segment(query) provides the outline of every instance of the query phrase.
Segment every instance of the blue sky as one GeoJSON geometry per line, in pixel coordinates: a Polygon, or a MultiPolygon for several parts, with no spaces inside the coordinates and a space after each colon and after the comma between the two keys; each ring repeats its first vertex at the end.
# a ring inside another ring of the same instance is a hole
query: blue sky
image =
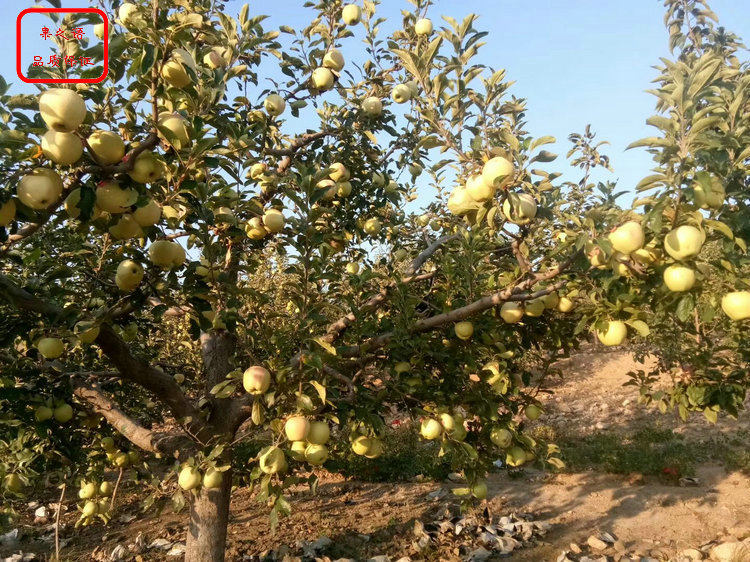
{"type": "MultiPolygon", "coordinates": [[[[563,156],[569,147],[566,136],[572,132],[581,132],[589,122],[600,140],[607,140],[613,145],[603,150],[611,157],[614,173],[600,175],[600,179],[618,179],[621,189],[631,190],[651,167],[650,156],[641,149],[624,152],[630,142],[653,133],[644,122],[653,112],[655,98],[645,93],[656,73],[653,67],[661,56],[669,56],[666,31],[663,25],[663,5],[659,0],[525,0],[438,0],[430,13],[436,26],[441,25],[440,15],[444,14],[459,19],[470,13],[480,14],[477,28],[491,32],[479,57],[482,63],[507,70],[507,78],[516,81],[511,93],[528,99],[527,128],[533,136],[554,135],[559,143],[551,149],[563,156]]],[[[299,29],[309,21],[308,12],[301,8],[302,0],[256,0],[250,3],[252,14],[269,14],[265,27],[271,29],[283,24],[299,29]]],[[[725,27],[750,41],[750,4],[744,0],[711,0],[710,5],[725,27]]],[[[32,3],[6,2],[0,10],[0,30],[9,42],[15,35],[15,20],[19,11],[32,3]]],[[[7,49],[0,59],[0,73],[19,90],[32,91],[15,77],[15,49],[7,49]]],[[[389,20],[385,27],[397,27],[401,21],[400,9],[411,9],[405,0],[384,0],[379,11],[389,20]]],[[[361,28],[342,48],[358,52],[363,32],[361,28]]],[[[62,7],[89,7],[85,0],[66,0],[62,7]]],[[[232,0],[228,3],[229,13],[236,15],[244,1],[232,0]]],[[[564,171],[565,163],[559,160],[546,168],[564,171]]],[[[577,173],[571,172],[567,179],[577,179],[577,173]]]]}

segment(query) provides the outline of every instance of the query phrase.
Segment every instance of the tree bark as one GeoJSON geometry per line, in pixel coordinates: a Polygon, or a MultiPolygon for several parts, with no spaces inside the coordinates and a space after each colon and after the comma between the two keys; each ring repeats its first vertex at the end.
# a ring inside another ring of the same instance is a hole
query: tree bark
{"type": "Polygon", "coordinates": [[[232,475],[231,469],[223,473],[223,480],[221,488],[208,490],[202,487],[197,495],[191,495],[190,504],[190,520],[187,534],[185,562],[225,562],[225,553],[227,529],[231,496],[232,475]]]}

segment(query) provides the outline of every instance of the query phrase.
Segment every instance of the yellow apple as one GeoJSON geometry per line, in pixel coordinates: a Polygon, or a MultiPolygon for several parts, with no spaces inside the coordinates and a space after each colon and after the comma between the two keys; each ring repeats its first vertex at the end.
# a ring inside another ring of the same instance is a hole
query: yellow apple
{"type": "Polygon", "coordinates": [[[82,518],[93,518],[98,512],[98,502],[90,500],[85,503],[82,509],[82,518]]]}
{"type": "Polygon", "coordinates": [[[292,442],[290,448],[290,455],[294,460],[299,461],[305,461],[305,451],[309,443],[302,441],[298,441],[296,442],[292,442]]]}
{"type": "Polygon", "coordinates": [[[203,58],[203,64],[212,69],[223,68],[227,66],[228,62],[224,55],[222,54],[221,49],[217,48],[213,48],[205,54],[203,58]]]}
{"type": "Polygon", "coordinates": [[[611,259],[610,264],[613,271],[616,275],[625,277],[629,277],[632,273],[630,268],[628,265],[629,261],[628,256],[619,252],[614,252],[611,259]]]}
{"type": "Polygon", "coordinates": [[[466,340],[470,339],[472,336],[474,331],[473,324],[469,321],[463,321],[455,324],[454,329],[456,334],[459,339],[466,340]]]}
{"type": "Polygon", "coordinates": [[[323,421],[314,421],[310,423],[310,428],[307,437],[307,442],[316,445],[323,445],[327,443],[330,437],[330,429],[327,423],[323,421]]]}
{"type": "Polygon", "coordinates": [[[485,182],[483,179],[482,175],[477,174],[469,178],[466,183],[466,191],[471,198],[475,201],[480,202],[488,201],[494,197],[497,189],[492,185],[485,182]]]}
{"type": "Polygon", "coordinates": [[[104,497],[108,497],[112,495],[113,489],[113,485],[109,482],[105,482],[100,483],[99,490],[99,495],[104,497]]]}
{"type": "Polygon", "coordinates": [[[554,309],[558,306],[559,302],[559,295],[555,292],[553,292],[541,298],[544,303],[545,309],[549,310],[550,309],[554,309]]]}
{"type": "Polygon", "coordinates": [[[173,241],[165,240],[156,240],[150,246],[148,252],[150,261],[157,266],[165,269],[169,269],[181,266],[181,257],[184,262],[184,252],[179,244],[173,241]]]}
{"type": "Polygon", "coordinates": [[[509,197],[503,202],[503,211],[507,219],[511,222],[521,225],[527,224],[536,216],[537,210],[537,206],[536,202],[532,196],[528,194],[523,193],[518,195],[517,203],[512,205],[509,197]]]}
{"type": "Polygon", "coordinates": [[[285,471],[288,467],[285,456],[282,450],[274,446],[270,446],[263,449],[259,454],[259,464],[262,471],[267,474],[273,474],[285,471]]]}
{"type": "Polygon", "coordinates": [[[268,233],[268,232],[264,226],[261,217],[252,217],[247,223],[245,227],[245,231],[248,237],[253,240],[260,240],[264,238],[268,233]]]}
{"type": "Polygon", "coordinates": [[[263,223],[266,229],[273,233],[277,233],[282,231],[285,225],[285,218],[280,210],[272,208],[267,210],[263,216],[263,223]]]}
{"type": "Polygon", "coordinates": [[[433,440],[438,438],[442,435],[443,429],[442,425],[436,420],[431,418],[427,418],[422,420],[420,430],[421,436],[428,440],[433,440]]]}
{"type": "Polygon", "coordinates": [[[17,196],[21,203],[34,210],[41,210],[47,208],[56,202],[61,196],[63,189],[63,184],[59,175],[52,170],[47,168],[36,168],[20,179],[17,189],[17,196]]]}
{"type": "Polygon", "coordinates": [[[350,173],[346,166],[339,162],[335,162],[330,165],[329,168],[331,171],[329,174],[329,178],[335,182],[340,181],[346,181],[350,179],[350,173]]]}
{"type": "Polygon", "coordinates": [[[507,323],[511,324],[520,322],[524,315],[524,309],[521,303],[513,301],[506,301],[501,307],[500,314],[502,319],[507,323]]]}
{"type": "Polygon", "coordinates": [[[243,386],[248,393],[255,395],[261,395],[266,393],[270,386],[271,382],[271,375],[268,370],[261,366],[251,366],[243,373],[243,386]]]}
{"type": "Polygon", "coordinates": [[[0,226],[4,227],[7,226],[14,220],[16,211],[16,206],[15,201],[11,199],[0,204],[0,226]]]}
{"type": "Polygon", "coordinates": [[[124,2],[120,7],[118,11],[118,17],[120,21],[127,28],[128,24],[134,23],[140,18],[140,14],[138,14],[138,6],[130,2],[124,2]]]}
{"type": "Polygon", "coordinates": [[[145,206],[139,207],[133,212],[133,216],[136,222],[142,227],[147,227],[156,225],[160,221],[162,210],[160,206],[152,199],[150,199],[145,206]]]}
{"type": "Polygon", "coordinates": [[[65,132],[60,132],[53,130],[49,130],[43,136],[41,142],[41,147],[44,155],[55,163],[63,166],[70,165],[78,161],[81,157],[83,153],[83,145],[80,138],[73,133],[65,132]]]}
{"type": "Polygon", "coordinates": [[[704,241],[704,235],[698,228],[688,225],[683,225],[669,232],[666,236],[664,242],[664,246],[668,254],[676,260],[682,260],[696,256],[699,254],[704,241]]]}
{"type": "Polygon", "coordinates": [[[166,169],[166,163],[157,155],[148,151],[146,151],[139,154],[134,162],[133,167],[128,173],[131,179],[140,183],[151,183],[159,180],[164,176],[166,169]]]}
{"type": "Polygon", "coordinates": [[[14,473],[12,473],[5,476],[4,481],[4,485],[5,489],[13,493],[17,494],[21,491],[23,487],[23,483],[19,475],[14,473]]]}
{"type": "Polygon", "coordinates": [[[334,48],[329,50],[325,55],[323,59],[323,66],[337,72],[339,72],[344,68],[345,64],[345,58],[339,50],[334,48]]]}
{"type": "Polygon", "coordinates": [[[310,423],[305,417],[299,416],[293,416],[288,419],[285,424],[285,434],[290,441],[306,441],[310,428],[310,423]]]}
{"type": "Polygon", "coordinates": [[[352,186],[351,182],[347,181],[336,182],[336,194],[340,197],[344,198],[349,196],[352,191],[352,186]]]}
{"type": "Polygon", "coordinates": [[[675,264],[666,268],[663,274],[663,277],[665,284],[670,291],[679,292],[689,291],[694,286],[696,278],[693,270],[687,267],[675,264]]]}
{"type": "Polygon", "coordinates": [[[361,10],[359,6],[355,4],[349,4],[344,6],[342,12],[342,19],[346,25],[355,25],[359,23],[361,16],[361,10]]]}
{"type": "Polygon", "coordinates": [[[330,69],[323,67],[319,67],[314,70],[311,78],[313,87],[317,90],[322,91],[330,90],[334,84],[335,78],[330,69]]]}
{"type": "Polygon", "coordinates": [[[47,421],[53,417],[53,410],[47,406],[43,405],[38,407],[35,411],[35,419],[40,422],[47,421]]]}
{"type": "Polygon", "coordinates": [[[377,236],[381,231],[382,226],[380,221],[376,218],[372,218],[367,220],[364,224],[364,231],[368,234],[372,236],[377,236]]]}
{"type": "Polygon", "coordinates": [[[166,63],[161,67],[161,76],[169,85],[179,88],[183,88],[191,83],[192,79],[187,69],[191,69],[194,74],[197,74],[197,67],[192,55],[185,50],[180,48],[175,48],[166,63]]]}
{"type": "Polygon", "coordinates": [[[206,472],[203,478],[203,487],[207,489],[217,489],[221,487],[223,482],[223,473],[219,471],[214,468],[209,468],[206,472]]]}
{"type": "MultiPolygon", "coordinates": [[[[274,117],[281,115],[285,111],[286,103],[283,97],[278,94],[274,93],[268,96],[264,101],[264,108],[268,114],[274,117]]],[[[259,164],[255,164],[251,170],[251,176],[254,180],[258,178],[253,175],[253,168],[259,164]]],[[[265,172],[265,165],[263,171],[258,176],[265,172]]]]}
{"type": "Polygon", "coordinates": [[[78,128],[84,120],[86,116],[86,107],[83,98],[76,92],[70,89],[58,88],[54,88],[45,91],[39,98],[39,110],[42,117],[49,129],[59,132],[71,132],[78,128]]]}
{"type": "Polygon", "coordinates": [[[369,459],[373,459],[377,458],[381,456],[384,450],[383,444],[381,440],[373,437],[370,441],[370,445],[364,456],[369,459]]]}
{"type": "Polygon", "coordinates": [[[724,203],[726,192],[724,187],[719,178],[712,177],[710,181],[710,187],[707,189],[697,181],[693,185],[695,204],[704,209],[720,209],[724,203]]]}
{"type": "Polygon", "coordinates": [[[750,291],[738,291],[727,293],[722,299],[721,306],[723,311],[726,313],[729,318],[735,321],[744,320],[750,318],[750,291]]]}
{"type": "Polygon", "coordinates": [[[305,459],[310,465],[319,466],[323,464],[328,459],[328,449],[324,445],[316,444],[311,444],[306,447],[304,455],[305,459]]]}
{"type": "Polygon", "coordinates": [[[517,467],[523,465],[527,460],[526,452],[520,446],[515,446],[510,448],[507,452],[506,457],[506,464],[513,467],[517,467]]]}
{"type": "Polygon", "coordinates": [[[534,421],[538,419],[543,411],[537,405],[531,404],[524,409],[524,414],[529,420],[534,421]]]}
{"type": "Polygon", "coordinates": [[[408,102],[411,98],[411,89],[405,84],[399,84],[393,88],[392,93],[392,98],[395,103],[402,104],[408,102]]]}
{"type": "Polygon", "coordinates": [[[131,213],[124,213],[119,219],[117,223],[109,228],[109,232],[113,237],[115,239],[120,240],[124,240],[136,237],[143,234],[140,226],[136,221],[131,213]]]}
{"type": "Polygon", "coordinates": [[[60,423],[66,423],[73,418],[73,408],[68,404],[63,404],[54,409],[54,419],[60,423]]]}
{"type": "Polygon", "coordinates": [[[496,156],[485,163],[482,170],[482,178],[487,185],[493,186],[497,189],[505,187],[513,178],[515,172],[513,163],[504,157],[496,156]]]}
{"type": "Polygon", "coordinates": [[[628,255],[642,248],[645,242],[645,233],[640,223],[636,221],[628,221],[623,224],[610,233],[608,237],[615,251],[628,255]]]}
{"type": "Polygon", "coordinates": [[[604,330],[596,332],[597,337],[602,344],[606,346],[616,346],[620,345],[625,341],[627,334],[627,328],[624,322],[620,321],[609,321],[604,330]]]}
{"type": "Polygon", "coordinates": [[[483,500],[487,498],[488,490],[487,485],[485,481],[481,480],[474,484],[471,489],[471,492],[474,497],[480,500],[483,500]]]}
{"type": "MultiPolygon", "coordinates": [[[[163,114],[159,116],[159,126],[168,130],[172,133],[174,140],[178,141],[179,145],[177,148],[183,148],[189,145],[190,139],[190,134],[188,128],[188,122],[183,116],[178,113],[173,113],[169,114],[163,114]]],[[[165,139],[171,143],[172,139],[165,139]]]]}
{"type": "MultiPolygon", "coordinates": [[[[81,188],[77,188],[72,190],[64,202],[64,208],[69,217],[73,219],[79,218],[81,211],[79,205],[81,198],[81,188]]],[[[98,207],[94,206],[92,210],[91,220],[95,220],[101,217],[102,212],[98,207]]]]}
{"type": "Polygon", "coordinates": [[[96,496],[97,490],[97,484],[93,482],[89,482],[81,481],[81,487],[78,494],[79,498],[84,499],[90,499],[96,496]]]}
{"type": "Polygon", "coordinates": [[[137,262],[128,259],[123,261],[118,265],[115,280],[116,285],[124,292],[131,292],[137,288],[144,276],[144,270],[137,262]]]}
{"type": "Polygon", "coordinates": [[[103,165],[111,165],[119,163],[123,158],[125,154],[125,146],[124,142],[120,136],[114,132],[103,130],[96,130],[88,137],[87,141],[92,151],[98,160],[103,165]]]}
{"type": "Polygon", "coordinates": [[[440,422],[444,430],[449,434],[453,433],[457,427],[456,419],[448,413],[444,413],[440,415],[440,422]]]}
{"type": "Polygon", "coordinates": [[[493,428],[490,434],[490,439],[494,445],[500,448],[507,449],[512,443],[512,436],[511,432],[504,428],[495,427],[497,428],[493,428]]]}
{"type": "Polygon", "coordinates": [[[533,317],[537,317],[541,316],[545,309],[544,299],[540,298],[527,301],[524,308],[524,312],[526,316],[533,317]]]}
{"type": "Polygon", "coordinates": [[[415,33],[419,36],[428,36],[432,34],[433,30],[433,25],[430,19],[426,18],[422,18],[417,20],[414,27],[415,33]]]}
{"type": "Polygon", "coordinates": [[[467,189],[462,186],[457,186],[451,194],[447,202],[447,208],[453,215],[462,216],[470,212],[479,208],[479,203],[471,197],[467,189]]]}
{"type": "Polygon", "coordinates": [[[55,359],[61,356],[64,352],[64,345],[61,339],[50,337],[44,337],[39,340],[37,344],[37,348],[42,356],[47,359],[55,359]]]}
{"type": "Polygon", "coordinates": [[[378,97],[370,96],[363,101],[361,106],[364,113],[367,117],[379,117],[382,113],[383,108],[382,101],[378,97]]]}
{"type": "Polygon", "coordinates": [[[370,449],[372,445],[372,440],[365,436],[358,436],[352,443],[352,449],[355,454],[360,455],[366,455],[370,449]]]}
{"type": "Polygon", "coordinates": [[[201,485],[202,479],[200,472],[197,468],[190,466],[185,466],[180,472],[178,478],[178,484],[182,489],[187,491],[195,489],[201,485]]]}
{"type": "Polygon", "coordinates": [[[559,304],[558,302],[557,309],[558,311],[564,313],[570,312],[575,306],[572,300],[567,297],[560,297],[559,304]]]}
{"type": "Polygon", "coordinates": [[[121,452],[116,453],[113,458],[113,463],[115,467],[122,468],[126,467],[129,463],[129,458],[127,453],[121,452]]]}
{"type": "Polygon", "coordinates": [[[100,329],[97,325],[89,321],[83,321],[76,323],[74,330],[80,342],[86,344],[93,343],[99,335],[100,329]]]}
{"type": "Polygon", "coordinates": [[[359,272],[360,268],[359,264],[355,262],[352,262],[347,264],[346,269],[347,273],[351,274],[352,275],[357,275],[359,272]]]}
{"type": "Polygon", "coordinates": [[[113,214],[119,214],[128,210],[136,203],[138,196],[137,190],[129,189],[121,189],[118,183],[112,182],[101,182],[96,190],[96,205],[103,211],[113,214]]]}
{"type": "Polygon", "coordinates": [[[185,382],[185,378],[184,374],[180,373],[176,373],[173,377],[173,378],[177,384],[181,385],[185,382]]]}
{"type": "Polygon", "coordinates": [[[97,38],[102,39],[104,38],[105,23],[100,23],[94,25],[94,33],[97,38]]]}

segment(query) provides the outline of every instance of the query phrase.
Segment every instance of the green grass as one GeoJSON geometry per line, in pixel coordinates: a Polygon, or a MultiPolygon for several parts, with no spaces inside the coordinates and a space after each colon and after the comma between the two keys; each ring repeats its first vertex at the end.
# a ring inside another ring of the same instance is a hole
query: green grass
{"type": "Polygon", "coordinates": [[[548,425],[536,429],[535,435],[554,442],[560,446],[568,471],[575,472],[590,470],[622,474],[635,473],[669,476],[690,476],[694,474],[696,466],[703,463],[719,463],[731,470],[739,470],[750,473],[750,452],[748,448],[750,434],[739,432],[732,436],[710,441],[690,441],[668,429],[661,428],[656,425],[643,426],[633,434],[622,434],[615,432],[595,432],[590,434],[558,433],[548,425]]]}

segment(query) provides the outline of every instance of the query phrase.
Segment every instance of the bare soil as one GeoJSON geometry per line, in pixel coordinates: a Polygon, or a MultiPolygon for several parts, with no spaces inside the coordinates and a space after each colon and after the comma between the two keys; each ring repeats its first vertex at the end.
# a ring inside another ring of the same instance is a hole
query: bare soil
{"type": "MultiPolygon", "coordinates": [[[[623,541],[629,549],[661,559],[726,535],[731,528],[750,527],[750,476],[715,464],[703,464],[696,469],[697,485],[684,487],[672,480],[639,474],[604,474],[591,471],[555,474],[529,469],[514,478],[503,472],[490,476],[488,508],[494,513],[529,512],[554,524],[542,543],[515,552],[510,559],[525,562],[553,560],[572,542],[584,543],[590,535],[607,531],[623,541]]],[[[243,560],[262,553],[326,536],[335,542],[325,553],[332,559],[347,557],[361,560],[386,553],[396,559],[404,555],[433,560],[460,560],[457,551],[445,550],[419,556],[411,549],[413,521],[418,518],[429,520],[451,497],[432,500],[427,495],[441,488],[450,489],[456,483],[396,483],[376,484],[346,481],[339,477],[322,473],[317,495],[301,489],[292,495],[293,515],[282,520],[275,535],[271,535],[266,510],[245,490],[238,490],[233,499],[229,533],[228,560],[243,560]]],[[[683,434],[686,440],[700,440],[748,434],[749,416],[736,421],[724,417],[714,426],[697,415],[684,424],[680,420],[637,405],[637,389],[623,386],[628,370],[642,368],[626,352],[582,354],[560,364],[567,374],[545,401],[546,415],[538,422],[571,432],[571,426],[582,435],[595,431],[632,432],[643,426],[657,424],[683,434]]],[[[108,560],[113,548],[139,541],[149,545],[155,538],[183,541],[186,514],[171,514],[168,507],[160,516],[139,514],[137,490],[127,490],[112,525],[73,530],[75,512],[63,515],[64,560],[108,560]],[[126,524],[120,520],[128,515],[137,517],[126,524]]],[[[26,539],[14,548],[0,547],[0,559],[20,550],[40,553],[40,560],[53,551],[51,543],[26,539]]],[[[49,533],[49,524],[35,523],[28,516],[20,530],[30,538],[49,533]]],[[[180,559],[151,550],[125,560],[180,559]]]]}

